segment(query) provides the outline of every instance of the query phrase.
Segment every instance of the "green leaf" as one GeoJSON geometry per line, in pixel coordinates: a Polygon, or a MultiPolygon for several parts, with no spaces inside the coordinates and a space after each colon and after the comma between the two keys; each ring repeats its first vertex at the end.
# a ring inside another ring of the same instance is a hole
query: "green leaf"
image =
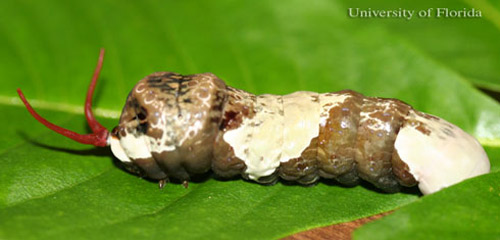
{"type": "Polygon", "coordinates": [[[104,46],[107,51],[103,72],[94,101],[101,116],[108,115],[116,118],[101,118],[104,125],[110,128],[117,124],[117,116],[129,91],[138,80],[154,71],[176,71],[184,74],[206,72],[213,72],[230,85],[256,93],[283,94],[300,90],[327,92],[349,88],[371,96],[400,98],[418,109],[443,117],[478,137],[482,143],[489,145],[488,153],[494,169],[499,169],[500,122],[500,105],[473,88],[460,72],[394,32],[384,24],[365,24],[347,17],[346,10],[350,4],[335,1],[317,0],[306,3],[302,1],[156,1],[128,2],[107,0],[90,4],[83,1],[37,1],[10,0],[0,2],[0,70],[2,74],[0,94],[1,125],[5,126],[0,139],[0,239],[133,238],[278,238],[313,227],[348,221],[398,208],[419,199],[412,191],[395,194],[383,194],[366,185],[347,188],[325,181],[311,188],[280,183],[274,186],[265,186],[241,180],[221,181],[210,178],[191,183],[188,189],[172,183],[160,191],[154,183],[125,173],[116,166],[109,150],[82,146],[48,130],[31,118],[15,95],[15,88],[21,87],[29,99],[34,99],[43,116],[60,125],[79,132],[88,132],[81,111],[86,88],[96,62],[99,48],[104,46]]]}
{"type": "Polygon", "coordinates": [[[401,9],[417,11],[410,20],[402,19],[381,19],[373,18],[369,19],[353,18],[353,21],[363,24],[383,25],[393,34],[407,41],[430,57],[452,69],[479,87],[493,91],[500,92],[500,76],[497,69],[500,64],[500,19],[500,2],[489,0],[437,1],[430,0],[418,1],[397,1],[377,0],[373,1],[351,0],[343,1],[350,8],[394,10],[401,9]],[[456,18],[444,17],[445,9],[452,10],[463,10],[464,8],[468,10],[474,9],[476,13],[481,10],[481,18],[456,18]],[[431,9],[431,17],[418,17],[418,11],[431,9]]]}
{"type": "Polygon", "coordinates": [[[354,235],[355,239],[496,239],[500,238],[500,228],[497,227],[500,220],[500,173],[497,172],[468,180],[432,195],[426,196],[413,203],[378,221],[365,225],[356,231],[354,235]]]}

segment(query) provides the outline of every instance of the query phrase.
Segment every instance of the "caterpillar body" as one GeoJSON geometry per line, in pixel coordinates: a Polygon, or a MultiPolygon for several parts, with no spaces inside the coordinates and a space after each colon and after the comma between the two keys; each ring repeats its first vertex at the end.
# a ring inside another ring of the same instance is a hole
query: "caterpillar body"
{"type": "Polygon", "coordinates": [[[255,95],[226,85],[221,79],[210,73],[185,75],[169,72],[159,72],[151,74],[137,83],[128,96],[117,127],[109,132],[94,119],[91,109],[92,95],[102,63],[104,51],[102,49],[98,64],[88,91],[85,107],[86,116],[93,134],[81,135],[54,125],[44,119],[33,110],[19,89],[18,93],[32,115],[48,127],[79,142],[99,146],[110,146],[114,155],[125,164],[160,182],[161,187],[170,177],[186,182],[194,175],[205,173],[211,170],[220,177],[233,177],[238,175],[262,183],[274,183],[278,178],[310,185],[321,177],[334,179],[344,185],[355,185],[362,179],[387,192],[399,191],[402,186],[418,186],[423,194],[429,194],[469,178],[489,172],[490,164],[485,151],[476,139],[454,125],[442,119],[416,110],[404,102],[394,99],[368,97],[350,90],[328,93],[320,93],[301,91],[282,96],[269,94],[255,95]]]}

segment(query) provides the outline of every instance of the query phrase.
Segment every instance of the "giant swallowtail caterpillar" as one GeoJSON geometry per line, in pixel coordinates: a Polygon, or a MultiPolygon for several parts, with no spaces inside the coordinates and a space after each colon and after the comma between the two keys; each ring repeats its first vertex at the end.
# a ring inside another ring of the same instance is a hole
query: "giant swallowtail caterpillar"
{"type": "Polygon", "coordinates": [[[362,179],[387,192],[396,192],[403,186],[413,186],[417,184],[422,193],[429,194],[468,178],[489,172],[490,164],[487,155],[477,140],[456,126],[440,118],[417,111],[404,102],[394,99],[367,97],[350,90],[327,93],[320,93],[301,91],[282,96],[266,94],[258,96],[226,85],[221,79],[210,73],[185,75],[169,72],[156,72],[139,81],[128,96],[117,127],[110,132],[97,122],[92,113],[92,96],[102,64],[104,53],[102,49],[87,95],[84,112],[93,134],[81,135],[50,123],[35,112],[18,88],[18,94],[31,114],[49,128],[78,142],[102,147],[110,145],[114,155],[125,164],[152,179],[158,180],[161,188],[170,177],[186,182],[194,175],[205,173],[211,170],[220,177],[233,177],[238,175],[262,183],[271,183],[280,178],[305,184],[315,183],[320,177],[334,179],[344,185],[354,185],[362,179]]]}

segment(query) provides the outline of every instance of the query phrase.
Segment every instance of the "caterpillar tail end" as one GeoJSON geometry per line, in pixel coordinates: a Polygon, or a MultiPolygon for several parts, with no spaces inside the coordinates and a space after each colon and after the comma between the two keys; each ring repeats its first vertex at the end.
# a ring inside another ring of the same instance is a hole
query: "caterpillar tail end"
{"type": "Polygon", "coordinates": [[[475,138],[454,125],[440,118],[435,117],[431,115],[423,115],[421,116],[416,116],[414,121],[402,127],[395,142],[395,147],[403,161],[408,165],[410,172],[418,182],[418,186],[421,192],[425,195],[433,193],[467,179],[490,172],[490,163],[487,155],[484,149],[475,138]]]}

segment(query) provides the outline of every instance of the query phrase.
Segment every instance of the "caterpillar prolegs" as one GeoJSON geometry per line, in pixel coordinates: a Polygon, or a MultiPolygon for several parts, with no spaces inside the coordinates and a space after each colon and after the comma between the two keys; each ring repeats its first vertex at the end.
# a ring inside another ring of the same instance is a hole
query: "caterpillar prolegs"
{"type": "Polygon", "coordinates": [[[487,155],[477,140],[456,126],[440,118],[417,111],[404,102],[394,99],[368,97],[350,90],[328,93],[320,93],[301,91],[282,96],[267,94],[258,96],[226,85],[222,80],[210,73],[185,75],[169,72],[156,72],[139,81],[130,93],[122,112],[118,126],[109,132],[94,119],[91,109],[92,94],[102,65],[104,51],[101,50],[99,61],[87,94],[85,109],[86,117],[93,134],[81,135],[54,125],[44,119],[33,110],[19,89],[18,93],[32,115],[46,126],[57,132],[82,143],[98,146],[110,146],[114,155],[125,164],[153,179],[159,180],[161,187],[170,177],[187,182],[193,175],[205,173],[211,170],[218,176],[230,178],[238,175],[262,183],[273,183],[280,177],[286,180],[307,184],[315,183],[320,177],[334,179],[344,185],[355,185],[362,179],[387,192],[396,192],[403,186],[413,186],[417,184],[422,193],[429,194],[468,178],[489,172],[490,165],[487,155]]]}

